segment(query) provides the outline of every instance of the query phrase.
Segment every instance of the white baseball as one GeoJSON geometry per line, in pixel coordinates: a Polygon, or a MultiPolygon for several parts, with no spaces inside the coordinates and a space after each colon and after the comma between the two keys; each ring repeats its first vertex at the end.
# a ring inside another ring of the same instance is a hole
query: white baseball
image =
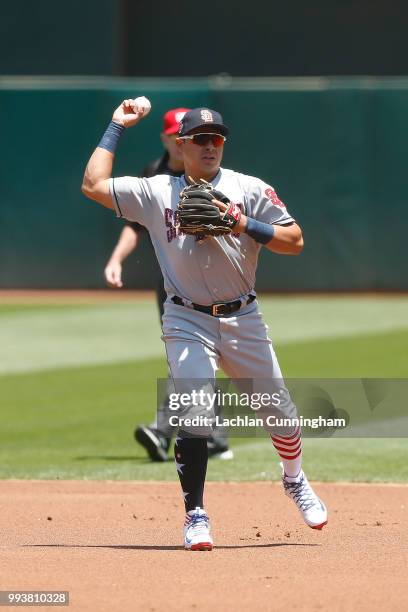
{"type": "Polygon", "coordinates": [[[151,109],[151,105],[150,100],[143,96],[140,96],[133,100],[132,106],[135,112],[139,110],[143,109],[143,116],[145,116],[149,113],[151,109]]]}

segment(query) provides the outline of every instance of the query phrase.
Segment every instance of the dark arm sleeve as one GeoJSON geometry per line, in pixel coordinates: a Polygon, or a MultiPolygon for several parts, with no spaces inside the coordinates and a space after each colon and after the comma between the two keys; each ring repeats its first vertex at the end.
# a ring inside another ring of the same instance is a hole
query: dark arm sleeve
{"type": "Polygon", "coordinates": [[[126,221],[125,226],[129,226],[130,227],[136,232],[147,231],[145,227],[142,225],[136,222],[126,221]]]}
{"type": "Polygon", "coordinates": [[[154,176],[158,174],[163,160],[164,159],[160,158],[149,163],[143,170],[141,176],[145,178],[149,178],[154,176]]]}

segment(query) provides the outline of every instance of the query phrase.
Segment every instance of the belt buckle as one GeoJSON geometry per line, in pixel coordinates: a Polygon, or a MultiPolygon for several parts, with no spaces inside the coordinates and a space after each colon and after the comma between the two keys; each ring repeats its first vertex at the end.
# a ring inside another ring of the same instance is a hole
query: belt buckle
{"type": "Polygon", "coordinates": [[[212,307],[212,316],[221,316],[223,315],[219,315],[218,310],[219,307],[227,305],[224,303],[219,303],[217,304],[213,304],[212,307]]]}

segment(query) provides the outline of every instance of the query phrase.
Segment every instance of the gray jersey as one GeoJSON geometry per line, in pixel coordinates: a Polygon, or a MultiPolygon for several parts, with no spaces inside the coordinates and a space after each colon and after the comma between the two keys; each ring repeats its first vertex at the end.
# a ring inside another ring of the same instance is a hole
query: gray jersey
{"type": "MultiPolygon", "coordinates": [[[[110,189],[117,216],[140,223],[148,229],[163,275],[165,288],[169,296],[177,295],[185,300],[204,305],[209,305],[215,302],[230,302],[254,290],[257,261],[261,246],[245,233],[215,237],[209,236],[204,237],[185,235],[179,231],[175,222],[175,214],[182,190],[187,184],[185,178],[166,175],[160,175],[150,178],[125,177],[110,179],[110,189]]],[[[211,184],[225,194],[233,202],[239,205],[246,215],[266,223],[284,225],[294,221],[272,187],[257,178],[221,168],[211,184]]]]}

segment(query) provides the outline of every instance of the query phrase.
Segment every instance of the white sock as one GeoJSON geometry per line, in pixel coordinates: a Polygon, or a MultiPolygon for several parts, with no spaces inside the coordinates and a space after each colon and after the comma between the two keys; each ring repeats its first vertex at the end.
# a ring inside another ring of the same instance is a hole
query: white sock
{"type": "Polygon", "coordinates": [[[285,476],[295,481],[301,472],[302,459],[301,436],[300,428],[299,428],[290,436],[271,436],[271,440],[281,459],[285,476]]]}
{"type": "Polygon", "coordinates": [[[301,461],[301,454],[298,459],[290,461],[291,460],[282,460],[282,462],[285,478],[290,482],[296,482],[299,478],[301,471],[301,467],[302,459],[301,461]]]}

